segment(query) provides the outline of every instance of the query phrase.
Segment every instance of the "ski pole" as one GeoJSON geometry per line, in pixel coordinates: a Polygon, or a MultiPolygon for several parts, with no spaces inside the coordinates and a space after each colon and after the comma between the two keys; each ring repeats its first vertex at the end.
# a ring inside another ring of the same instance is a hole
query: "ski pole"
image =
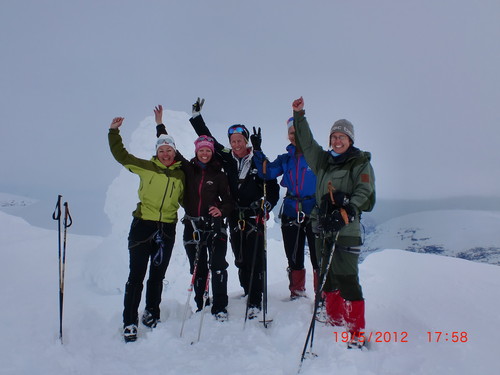
{"type": "Polygon", "coordinates": [[[208,271],[207,276],[203,297],[203,302],[201,314],[199,327],[198,331],[197,342],[201,341],[200,340],[203,323],[205,312],[205,308],[209,293],[210,276],[211,272],[209,266],[209,273],[208,271]]]}
{"type": "Polygon", "coordinates": [[[60,326],[59,334],[59,338],[62,344],[62,302],[61,279],[61,270],[62,266],[61,251],[62,253],[61,246],[61,201],[62,195],[58,195],[56,205],[54,211],[52,215],[53,220],[58,221],[58,258],[59,280],[59,322],[60,320],[59,328],[60,326]]]}
{"type": "MultiPolygon", "coordinates": [[[[326,277],[331,266],[335,249],[335,244],[339,236],[339,232],[337,232],[329,255],[327,264],[326,269],[322,270],[320,277],[320,282],[318,283],[318,287],[316,291],[314,305],[313,314],[308,331],[302,353],[298,373],[299,373],[306,355],[307,349],[308,344],[310,344],[310,352],[314,357],[315,355],[312,351],[316,318],[316,315],[322,291],[326,282],[326,277]]],[[[325,253],[322,258],[321,265],[322,269],[326,259],[325,253]]],[[[326,240],[324,240],[324,244],[326,245],[326,240]]]]}
{"type": "Polygon", "coordinates": [[[180,334],[181,338],[183,334],[183,331],[189,308],[189,304],[190,300],[194,287],[196,275],[197,273],[198,263],[200,252],[200,247],[201,249],[200,243],[201,239],[199,230],[196,227],[194,220],[191,220],[191,223],[194,230],[193,233],[193,240],[196,244],[196,253],[194,262],[193,273],[190,284],[188,289],[188,293],[187,300],[185,305],[184,314],[181,327],[180,334]]]}
{"type": "MultiPolygon", "coordinates": [[[[263,267],[263,324],[266,329],[267,327],[266,315],[267,313],[267,251],[267,227],[266,223],[267,215],[267,209],[266,204],[267,198],[266,181],[264,178],[263,187],[263,197],[261,207],[261,211],[263,214],[262,220],[263,230],[263,267]]],[[[263,172],[266,176],[267,162],[267,158],[263,163],[263,172]]]]}
{"type": "Polygon", "coordinates": [[[62,261],[60,269],[60,329],[60,338],[62,344],[62,326],[63,310],[64,288],[65,271],[66,257],[67,230],[72,224],[72,219],[71,215],[69,211],[69,207],[67,201],[64,204],[64,218],[63,225],[64,229],[63,240],[63,244],[62,261]]]}

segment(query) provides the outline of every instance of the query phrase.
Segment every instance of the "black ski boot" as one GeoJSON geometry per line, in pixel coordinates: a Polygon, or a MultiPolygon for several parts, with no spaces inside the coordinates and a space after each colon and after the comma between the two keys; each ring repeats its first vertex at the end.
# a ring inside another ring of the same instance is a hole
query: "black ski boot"
{"type": "Polygon", "coordinates": [[[137,339],[137,325],[133,324],[124,327],[123,333],[124,339],[126,343],[131,342],[135,342],[137,339]]]}

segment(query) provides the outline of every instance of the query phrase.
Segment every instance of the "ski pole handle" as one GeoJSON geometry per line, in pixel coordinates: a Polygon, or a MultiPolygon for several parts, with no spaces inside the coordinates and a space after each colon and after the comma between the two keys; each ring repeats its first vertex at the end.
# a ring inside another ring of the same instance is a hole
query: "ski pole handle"
{"type": "Polygon", "coordinates": [[[53,213],[52,218],[55,220],[60,220],[61,214],[61,201],[62,195],[58,195],[58,197],[54,212],[53,213]]]}
{"type": "Polygon", "coordinates": [[[69,207],[67,202],[65,202],[64,205],[65,210],[64,221],[64,227],[66,228],[68,228],[73,224],[71,215],[69,211],[69,207]]]}

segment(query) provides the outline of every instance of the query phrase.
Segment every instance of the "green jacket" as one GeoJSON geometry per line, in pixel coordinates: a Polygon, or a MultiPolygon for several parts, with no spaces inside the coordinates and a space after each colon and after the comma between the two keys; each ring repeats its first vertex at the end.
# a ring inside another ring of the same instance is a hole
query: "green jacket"
{"type": "Polygon", "coordinates": [[[111,152],[116,160],[126,168],[140,177],[140,184],[138,192],[140,202],[138,204],[132,216],[145,220],[158,221],[168,223],[173,223],[177,222],[177,211],[182,201],[184,193],[185,177],[184,172],[180,169],[181,163],[177,162],[168,167],[164,166],[154,155],[150,160],[140,159],[127,152],[124,146],[118,129],[109,129],[108,138],[111,152]]]}
{"type": "MultiPolygon", "coordinates": [[[[356,211],[356,219],[340,230],[337,243],[343,246],[350,247],[362,245],[360,222],[360,212],[365,211],[371,211],[375,202],[375,183],[374,172],[370,162],[371,156],[369,152],[364,152],[352,146],[342,155],[335,157],[328,151],[324,150],[314,139],[303,111],[294,113],[295,137],[303,152],[307,162],[317,177],[316,192],[316,199],[319,205],[322,197],[328,193],[328,184],[330,180],[335,190],[344,192],[350,196],[350,203],[356,211]]],[[[313,222],[317,221],[318,207],[316,207],[311,215],[313,222]]]]}

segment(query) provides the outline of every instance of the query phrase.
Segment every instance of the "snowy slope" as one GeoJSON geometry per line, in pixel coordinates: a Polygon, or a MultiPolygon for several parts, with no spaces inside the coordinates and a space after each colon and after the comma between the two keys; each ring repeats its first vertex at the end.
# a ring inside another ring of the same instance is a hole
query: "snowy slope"
{"type": "Polygon", "coordinates": [[[415,213],[398,217],[377,226],[376,230],[368,235],[365,242],[365,252],[389,248],[396,248],[415,252],[439,254],[492,264],[500,265],[500,212],[475,211],[471,210],[442,210],[415,213]]]}
{"type": "MultiPolygon", "coordinates": [[[[85,276],[97,263],[96,252],[101,242],[100,238],[69,235],[65,288],[64,345],[58,342],[58,297],[56,232],[31,227],[18,218],[0,212],[0,227],[5,228],[0,237],[5,261],[0,264],[1,299],[5,307],[0,314],[0,320],[4,339],[1,344],[2,374],[145,374],[217,374],[224,373],[247,374],[294,374],[298,367],[301,352],[311,315],[312,299],[286,302],[287,286],[282,246],[277,242],[269,243],[269,315],[275,320],[267,331],[258,323],[251,320],[243,330],[244,300],[240,298],[236,270],[232,265],[229,270],[230,284],[229,321],[221,324],[206,315],[200,343],[189,345],[196,337],[199,321],[199,315],[192,315],[186,324],[184,338],[179,337],[183,307],[187,295],[188,269],[180,241],[176,244],[174,257],[167,273],[168,282],[163,295],[161,324],[152,332],[140,326],[140,339],[134,344],[124,344],[120,335],[123,294],[120,289],[126,277],[122,278],[115,291],[103,290],[85,276]]],[[[385,250],[370,255],[360,266],[360,275],[366,299],[367,328],[374,331],[372,338],[388,342],[372,343],[370,351],[348,351],[341,341],[340,330],[318,324],[313,348],[318,358],[305,360],[302,374],[332,373],[353,374],[456,374],[484,373],[500,365],[496,350],[496,336],[492,330],[500,319],[500,302],[495,297],[500,287],[500,267],[429,254],[418,254],[397,250],[385,250]],[[433,333],[430,342],[427,332],[449,332],[448,341],[435,342],[437,338],[433,333]],[[459,333],[466,342],[450,342],[453,331],[459,333]]],[[[111,265],[106,270],[109,274],[122,273],[121,265],[111,265]]],[[[309,272],[308,287],[312,284],[309,272]]]]}
{"type": "MultiPolygon", "coordinates": [[[[241,293],[231,251],[228,251],[229,273],[229,321],[221,324],[206,314],[200,343],[190,344],[197,336],[200,316],[195,313],[187,320],[183,339],[179,335],[189,279],[188,265],[180,236],[183,226],[178,224],[176,245],[166,277],[162,303],[162,323],[152,332],[141,326],[137,343],[125,344],[121,336],[121,317],[124,286],[128,271],[127,234],[136,200],[137,178],[123,169],[109,188],[105,209],[113,224],[112,234],[106,238],[74,235],[70,228],[68,236],[64,317],[64,345],[58,341],[58,302],[57,231],[33,227],[22,219],[0,212],[0,238],[3,260],[0,264],[1,331],[5,339],[1,343],[0,374],[223,374],[296,374],[312,311],[312,298],[288,302],[286,260],[281,242],[273,239],[268,240],[269,315],[275,320],[267,330],[254,320],[243,324],[245,300],[240,298],[241,293]]],[[[369,255],[360,266],[360,276],[366,300],[367,329],[372,331],[372,343],[369,351],[347,350],[341,340],[342,329],[317,324],[313,350],[319,357],[304,361],[302,374],[454,374],[486,373],[500,365],[496,349],[496,335],[492,331],[500,319],[500,301],[496,298],[500,285],[500,267],[447,257],[396,250],[382,250],[369,255]],[[438,343],[435,331],[445,332],[438,343]],[[455,336],[465,342],[451,342],[455,336]]],[[[185,114],[166,112],[165,122],[185,156],[192,156],[192,138],[185,114]]],[[[154,122],[148,117],[132,135],[130,150],[138,156],[149,157],[154,143],[154,122]]],[[[442,225],[442,217],[429,214],[425,220],[435,227],[442,225]]],[[[312,284],[310,268],[308,263],[307,286],[310,292],[312,284]]],[[[270,228],[270,237],[277,238],[279,227],[270,228]]],[[[481,236],[496,241],[495,230],[481,236]]],[[[474,211],[469,217],[480,220],[484,213],[474,211]]]]}

